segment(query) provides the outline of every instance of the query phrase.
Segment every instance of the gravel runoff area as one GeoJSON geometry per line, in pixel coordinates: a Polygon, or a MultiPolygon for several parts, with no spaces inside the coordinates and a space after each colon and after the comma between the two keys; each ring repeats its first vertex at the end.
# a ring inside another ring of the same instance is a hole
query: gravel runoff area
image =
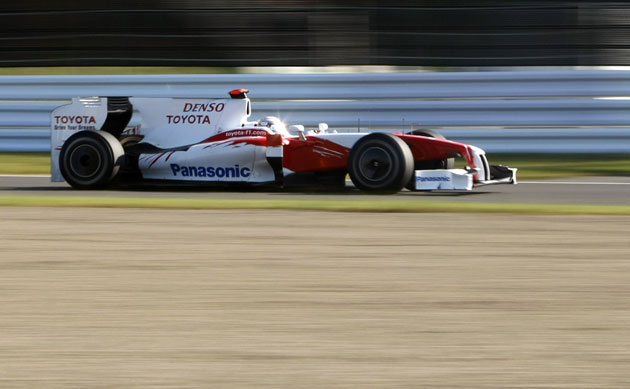
{"type": "Polygon", "coordinates": [[[506,388],[535,387],[574,388],[630,388],[630,249],[628,243],[630,216],[532,216],[464,214],[393,214],[252,210],[219,211],[0,207],[0,387],[20,388],[155,387],[355,387],[506,388]]]}

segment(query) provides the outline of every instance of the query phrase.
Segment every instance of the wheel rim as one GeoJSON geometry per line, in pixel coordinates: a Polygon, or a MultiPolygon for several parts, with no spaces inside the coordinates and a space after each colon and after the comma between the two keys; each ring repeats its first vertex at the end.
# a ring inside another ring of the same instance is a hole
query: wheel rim
{"type": "Polygon", "coordinates": [[[391,155],[384,149],[380,147],[371,147],[363,152],[359,160],[359,169],[362,176],[367,180],[373,182],[380,181],[389,176],[393,168],[393,161],[391,155]]]}
{"type": "Polygon", "coordinates": [[[101,170],[103,163],[101,156],[97,149],[93,146],[88,144],[83,144],[72,150],[69,160],[70,164],[69,168],[74,175],[83,179],[90,178],[98,174],[101,170]]]}

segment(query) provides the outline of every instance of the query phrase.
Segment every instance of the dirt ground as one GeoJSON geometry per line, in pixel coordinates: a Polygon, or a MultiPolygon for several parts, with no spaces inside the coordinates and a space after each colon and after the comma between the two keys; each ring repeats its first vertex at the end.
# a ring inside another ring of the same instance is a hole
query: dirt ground
{"type": "Polygon", "coordinates": [[[269,211],[194,211],[103,209],[4,208],[0,208],[0,388],[218,387],[292,387],[563,388],[630,388],[630,217],[439,214],[390,214],[269,211]]]}

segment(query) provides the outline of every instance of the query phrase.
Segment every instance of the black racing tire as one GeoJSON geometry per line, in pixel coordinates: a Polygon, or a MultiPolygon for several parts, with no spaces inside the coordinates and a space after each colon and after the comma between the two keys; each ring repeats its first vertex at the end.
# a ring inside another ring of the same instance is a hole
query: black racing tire
{"type": "MultiPolygon", "coordinates": [[[[446,169],[454,169],[455,163],[454,158],[449,158],[445,159],[434,160],[414,161],[414,170],[423,170],[446,169]]],[[[410,135],[415,135],[428,137],[443,140],[448,140],[443,135],[438,132],[434,130],[428,129],[420,129],[409,132],[410,135]]],[[[408,190],[415,190],[415,171],[414,176],[405,186],[408,190]]]]}
{"type": "Polygon", "coordinates": [[[59,158],[59,166],[64,179],[75,189],[98,189],[103,187],[117,175],[121,166],[124,162],[124,150],[119,141],[111,134],[101,131],[81,131],[67,138],[62,148],[59,158]]]}
{"type": "Polygon", "coordinates": [[[413,156],[409,147],[402,139],[388,133],[372,133],[360,139],[351,149],[348,159],[348,171],[353,184],[359,189],[365,191],[391,193],[397,192],[411,179],[413,172],[413,156]]]}

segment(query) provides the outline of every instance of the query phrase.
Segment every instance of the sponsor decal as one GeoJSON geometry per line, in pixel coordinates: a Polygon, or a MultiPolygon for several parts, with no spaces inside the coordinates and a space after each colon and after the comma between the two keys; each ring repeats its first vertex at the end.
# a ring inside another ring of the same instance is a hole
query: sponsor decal
{"type": "Polygon", "coordinates": [[[247,167],[241,167],[237,164],[231,167],[196,166],[184,166],[176,164],[170,164],[173,176],[191,177],[228,178],[245,178],[250,176],[251,170],[247,167]]]}
{"type": "Polygon", "coordinates": [[[202,113],[217,112],[222,112],[225,107],[225,103],[185,103],[183,109],[183,113],[189,113],[191,114],[171,115],[166,115],[168,125],[169,124],[183,124],[200,125],[211,124],[210,116],[202,113]],[[200,114],[193,114],[198,113],[200,114]]]}
{"type": "Polygon", "coordinates": [[[206,115],[166,115],[168,124],[211,124],[210,116],[206,115]]]}
{"type": "Polygon", "coordinates": [[[56,130],[95,130],[96,120],[94,116],[82,115],[70,116],[72,115],[66,115],[64,116],[54,116],[54,123],[53,128],[56,130]]]}
{"type": "Polygon", "coordinates": [[[241,129],[237,130],[234,130],[223,133],[225,137],[231,137],[252,136],[265,136],[267,135],[267,131],[263,130],[249,129],[241,129]]]}
{"type": "Polygon", "coordinates": [[[450,177],[440,176],[435,176],[433,177],[417,177],[417,181],[424,182],[450,182],[451,180],[451,178],[450,177]]]}
{"type": "Polygon", "coordinates": [[[223,103],[211,103],[207,104],[195,103],[185,103],[184,107],[183,112],[222,112],[224,108],[225,104],[223,103]]]}
{"type": "Polygon", "coordinates": [[[90,116],[84,115],[86,116],[54,116],[56,124],[96,124],[96,120],[95,120],[94,116],[90,116]]]}
{"type": "MultiPolygon", "coordinates": [[[[233,144],[240,143],[244,143],[257,145],[262,146],[266,144],[259,139],[232,139],[235,138],[255,138],[266,137],[268,133],[266,130],[241,128],[242,129],[232,130],[228,131],[217,134],[210,137],[200,143],[210,143],[215,142],[224,141],[228,138],[233,144]]],[[[205,147],[213,147],[211,144],[205,147]]]]}

